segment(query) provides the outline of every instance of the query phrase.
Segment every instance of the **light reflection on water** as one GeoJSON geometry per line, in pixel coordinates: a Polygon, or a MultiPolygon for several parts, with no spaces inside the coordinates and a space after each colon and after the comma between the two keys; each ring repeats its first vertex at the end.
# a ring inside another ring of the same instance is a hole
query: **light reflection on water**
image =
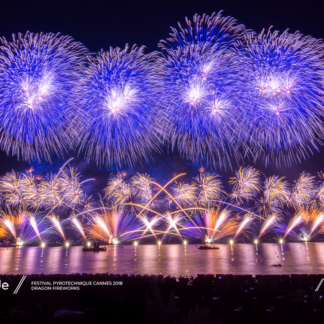
{"type": "Polygon", "coordinates": [[[258,244],[257,248],[254,244],[215,244],[220,250],[198,250],[196,245],[166,245],[108,246],[106,252],[95,253],[91,252],[84,253],[81,246],[69,247],[70,248],[60,247],[43,248],[37,247],[0,248],[0,274],[67,273],[106,273],[133,274],[158,274],[179,276],[180,275],[196,275],[200,273],[223,274],[233,273],[238,274],[291,274],[306,273],[319,274],[324,273],[324,243],[312,243],[284,243],[283,245],[270,243],[258,244]],[[272,265],[281,263],[282,267],[275,267],[272,265]]]}

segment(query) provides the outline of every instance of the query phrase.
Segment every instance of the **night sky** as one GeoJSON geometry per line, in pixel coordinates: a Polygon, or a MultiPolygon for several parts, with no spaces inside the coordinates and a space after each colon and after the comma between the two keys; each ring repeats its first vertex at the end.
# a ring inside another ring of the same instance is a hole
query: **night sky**
{"type": "MultiPolygon", "coordinates": [[[[71,36],[76,40],[82,42],[93,54],[102,49],[107,50],[111,47],[124,47],[126,43],[130,44],[145,45],[148,52],[158,50],[157,45],[160,40],[168,37],[170,26],[176,27],[177,22],[185,23],[185,17],[191,18],[196,13],[201,15],[205,13],[209,15],[224,9],[223,15],[235,17],[241,23],[259,33],[263,28],[267,29],[271,26],[281,31],[289,28],[291,32],[300,31],[305,35],[311,35],[317,38],[324,38],[324,0],[312,1],[263,0],[253,1],[238,0],[210,1],[165,1],[154,0],[148,1],[126,1],[120,0],[92,1],[13,1],[8,0],[1,4],[0,35],[11,40],[11,34],[20,32],[24,33],[28,30],[35,33],[44,32],[60,33],[71,36]]],[[[262,160],[255,165],[268,176],[273,174],[286,175],[291,182],[304,170],[315,175],[318,171],[323,170],[324,146],[319,153],[315,153],[313,157],[299,165],[277,168],[275,164],[271,162],[266,168],[262,160]]],[[[21,168],[22,161],[17,161],[16,157],[9,157],[4,153],[0,151],[0,175],[14,168],[21,168]]],[[[83,167],[87,168],[83,162],[83,167]]]]}

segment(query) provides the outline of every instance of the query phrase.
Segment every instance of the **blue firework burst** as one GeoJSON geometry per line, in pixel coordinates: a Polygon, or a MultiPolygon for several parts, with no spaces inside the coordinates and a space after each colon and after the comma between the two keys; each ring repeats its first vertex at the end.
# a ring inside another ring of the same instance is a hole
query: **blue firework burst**
{"type": "Polygon", "coordinates": [[[83,45],[74,41],[71,37],[58,34],[35,34],[28,32],[24,35],[19,33],[18,36],[13,35],[13,40],[10,42],[1,37],[0,58],[0,147],[8,153],[12,153],[25,160],[50,160],[52,155],[62,155],[67,145],[69,134],[69,123],[73,114],[75,114],[74,95],[73,89],[80,74],[82,63],[82,58],[87,51],[83,45]]]}
{"type": "Polygon", "coordinates": [[[247,142],[251,148],[256,144],[255,159],[263,154],[266,160],[272,159],[279,163],[283,162],[287,164],[298,162],[319,146],[324,134],[323,121],[323,63],[322,59],[323,53],[323,42],[309,36],[305,37],[298,32],[291,34],[287,30],[282,33],[270,29],[267,33],[264,29],[260,35],[250,34],[246,36],[246,43],[238,52],[243,75],[245,80],[243,108],[247,111],[249,122],[251,128],[247,142]]]}
{"type": "Polygon", "coordinates": [[[237,147],[240,143],[241,139],[242,126],[245,120],[241,108],[237,103],[239,90],[242,86],[242,82],[236,62],[234,48],[238,41],[245,33],[244,25],[238,25],[235,19],[228,17],[223,17],[221,12],[210,16],[205,15],[201,16],[195,15],[192,22],[186,18],[187,27],[182,27],[179,22],[179,30],[173,28],[169,39],[160,41],[159,46],[164,54],[158,59],[157,72],[163,81],[164,93],[162,110],[169,123],[169,138],[172,149],[177,147],[184,156],[198,163],[202,159],[211,160],[214,164],[222,162],[225,167],[230,163],[231,155],[237,155],[237,147]]]}
{"type": "Polygon", "coordinates": [[[80,94],[79,104],[82,109],[82,116],[76,121],[79,125],[80,132],[78,136],[80,151],[84,151],[87,158],[96,160],[99,165],[107,165],[128,163],[132,164],[142,158],[146,158],[153,149],[157,149],[159,141],[158,135],[159,129],[163,125],[163,121],[159,120],[159,128],[156,122],[156,103],[159,99],[159,91],[157,85],[157,81],[152,68],[152,61],[155,53],[144,55],[144,47],[133,46],[131,49],[127,44],[125,49],[113,48],[106,52],[102,51],[95,57],[89,57],[89,65],[85,72],[78,89],[80,94]]]}

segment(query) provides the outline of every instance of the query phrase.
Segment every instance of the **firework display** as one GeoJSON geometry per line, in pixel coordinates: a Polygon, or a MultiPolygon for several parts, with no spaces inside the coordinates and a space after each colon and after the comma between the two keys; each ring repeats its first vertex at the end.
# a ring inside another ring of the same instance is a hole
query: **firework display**
{"type": "Polygon", "coordinates": [[[142,242],[195,241],[199,240],[210,243],[228,239],[234,242],[256,239],[265,240],[274,235],[280,240],[289,239],[307,241],[324,233],[324,206],[320,197],[323,186],[322,181],[317,183],[312,175],[303,172],[292,186],[284,177],[273,176],[263,179],[263,175],[253,167],[239,168],[234,177],[229,177],[227,186],[222,176],[204,168],[196,169],[197,175],[182,173],[170,178],[159,172],[152,176],[146,173],[118,171],[107,176],[107,186],[93,195],[89,194],[88,184],[95,178],[84,178],[74,167],[68,166],[69,160],[56,172],[37,174],[35,170],[11,171],[0,178],[0,191],[2,199],[0,222],[0,239],[20,245],[47,241],[55,239],[66,244],[72,240],[81,242],[98,241],[113,244],[125,242],[142,242]]]}
{"type": "Polygon", "coordinates": [[[210,15],[194,15],[193,20],[186,19],[186,25],[171,29],[170,37],[158,43],[160,52],[145,53],[145,46],[126,45],[124,49],[114,48],[90,55],[84,46],[68,36],[49,33],[14,35],[12,42],[0,37],[0,148],[25,160],[44,163],[73,150],[88,161],[95,160],[98,166],[117,170],[107,175],[106,186],[92,192],[89,187],[96,179],[85,177],[67,162],[61,167],[43,168],[36,164],[23,171],[12,170],[0,178],[1,215],[0,220],[0,238],[14,243],[47,240],[55,236],[67,243],[69,239],[77,237],[79,241],[96,240],[111,243],[139,240],[200,239],[209,243],[226,238],[233,240],[262,239],[270,235],[279,235],[282,239],[294,236],[306,241],[324,232],[324,181],[321,172],[317,181],[314,175],[304,172],[291,185],[286,178],[274,175],[267,178],[253,166],[234,167],[234,163],[251,156],[254,162],[262,156],[268,162],[291,164],[300,161],[320,146],[324,137],[323,122],[323,42],[298,32],[263,30],[259,35],[248,30],[231,17],[226,17],[221,12],[210,15]],[[164,146],[190,160],[197,168],[189,173],[184,168],[178,169],[171,162],[149,167],[151,154],[164,146]],[[228,180],[213,171],[229,169],[233,170],[228,180]]]}
{"type": "Polygon", "coordinates": [[[244,119],[239,106],[239,99],[237,95],[242,85],[239,70],[235,56],[234,47],[243,36],[246,28],[242,25],[238,25],[235,19],[228,17],[223,17],[221,12],[211,16],[205,15],[201,16],[195,15],[192,22],[186,18],[186,26],[182,27],[179,22],[178,30],[173,27],[169,39],[160,41],[159,46],[164,54],[158,60],[158,73],[164,82],[164,103],[163,110],[169,122],[171,147],[178,147],[184,156],[195,161],[205,157],[213,159],[219,163],[229,163],[230,156],[237,153],[234,149],[241,138],[241,131],[244,119]]]}
{"type": "MultiPolygon", "coordinates": [[[[113,162],[120,163],[137,161],[138,159],[147,157],[149,152],[156,148],[159,142],[158,129],[155,118],[159,93],[158,82],[154,73],[152,60],[156,54],[144,54],[144,47],[134,47],[130,48],[127,44],[124,50],[111,48],[108,52],[101,51],[97,57],[89,57],[88,66],[83,75],[78,86],[79,98],[78,103],[81,109],[81,124],[77,124],[80,116],[76,116],[77,122],[76,126],[80,131],[76,138],[80,140],[80,149],[85,151],[86,157],[95,159],[100,164],[108,165],[113,162]]],[[[163,128],[163,120],[159,120],[159,125],[163,128]]]]}
{"type": "MultiPolygon", "coordinates": [[[[122,165],[126,163],[134,165],[141,160],[147,160],[155,152],[166,148],[176,151],[196,164],[203,160],[224,169],[231,168],[235,161],[239,163],[248,156],[255,160],[263,157],[266,163],[273,161],[279,165],[297,163],[306,158],[321,146],[324,136],[323,118],[324,96],[323,84],[324,66],[323,61],[324,45],[322,41],[298,32],[264,30],[258,35],[237,22],[234,18],[224,16],[219,12],[211,15],[194,15],[192,22],[187,17],[185,26],[172,27],[169,37],[159,42],[159,52],[144,53],[146,47],[126,44],[125,49],[115,48],[89,55],[85,47],[68,36],[49,33],[14,35],[12,42],[0,37],[0,146],[5,152],[26,160],[48,161],[71,150],[89,160],[94,160],[100,166],[122,165]]],[[[240,192],[239,183],[231,198],[238,201],[246,200],[255,193],[256,188],[251,188],[245,193],[240,192]]],[[[274,178],[268,184],[270,190],[286,190],[279,187],[281,180],[274,178]]],[[[189,195],[189,189],[178,184],[178,197],[189,195]]],[[[12,205],[20,204],[27,199],[12,195],[12,205]]],[[[26,176],[26,182],[35,180],[26,176]]],[[[300,204],[293,200],[291,204],[300,204]]]]}
{"type": "Polygon", "coordinates": [[[2,37],[0,43],[0,147],[4,150],[26,160],[41,159],[51,160],[53,155],[61,155],[68,146],[69,130],[69,123],[72,117],[79,114],[74,105],[77,98],[74,90],[77,81],[81,76],[80,72],[83,65],[83,58],[87,51],[82,44],[74,41],[71,37],[58,34],[48,33],[35,34],[28,32],[24,35],[20,34],[14,35],[11,42],[2,37]]]}
{"type": "MultiPolygon", "coordinates": [[[[286,163],[297,162],[317,148],[324,136],[322,119],[323,115],[323,89],[322,85],[323,57],[324,43],[309,36],[305,37],[299,32],[291,33],[287,30],[282,33],[269,29],[267,33],[264,29],[257,37],[252,33],[245,35],[245,41],[238,52],[238,56],[242,66],[245,79],[244,91],[245,95],[244,101],[245,111],[252,126],[248,134],[249,142],[257,145],[256,157],[260,154],[264,154],[267,161],[271,159],[277,162],[285,161],[286,163]]],[[[253,145],[249,145],[249,149],[253,149],[253,145]]]]}

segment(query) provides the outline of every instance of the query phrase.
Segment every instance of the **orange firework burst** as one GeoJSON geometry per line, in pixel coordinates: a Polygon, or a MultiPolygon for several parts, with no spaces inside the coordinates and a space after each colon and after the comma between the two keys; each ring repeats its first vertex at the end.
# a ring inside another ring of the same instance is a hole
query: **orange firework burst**
{"type": "Polygon", "coordinates": [[[37,227],[37,223],[34,217],[31,213],[26,212],[17,210],[13,211],[9,209],[6,211],[2,211],[0,215],[0,236],[9,240],[14,240],[17,245],[20,242],[24,242],[28,240],[35,231],[37,235],[40,238],[39,232],[37,227]]]}

